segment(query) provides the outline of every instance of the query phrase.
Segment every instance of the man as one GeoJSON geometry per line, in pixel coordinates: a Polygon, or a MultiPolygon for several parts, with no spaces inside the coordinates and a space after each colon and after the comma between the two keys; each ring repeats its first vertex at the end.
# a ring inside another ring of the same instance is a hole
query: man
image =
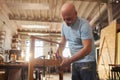
{"type": "Polygon", "coordinates": [[[60,50],[63,50],[66,43],[68,40],[70,51],[72,56],[69,58],[63,59],[62,63],[61,63],[60,67],[63,68],[71,64],[72,62],[72,80],[97,80],[96,71],[96,67],[95,54],[95,50],[93,38],[92,31],[87,21],[83,19],[78,17],[77,14],[75,7],[72,3],[66,3],[62,6],[61,10],[61,14],[60,12],[62,18],[64,22],[62,24],[61,32],[62,36],[61,38],[61,42],[59,42],[63,45],[59,45],[59,46],[55,54],[54,53],[54,57],[58,58],[61,55],[60,50]]]}

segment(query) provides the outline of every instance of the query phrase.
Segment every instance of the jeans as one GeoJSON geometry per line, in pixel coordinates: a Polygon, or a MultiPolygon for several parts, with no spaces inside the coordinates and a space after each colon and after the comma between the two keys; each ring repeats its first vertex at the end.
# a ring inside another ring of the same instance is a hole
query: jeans
{"type": "Polygon", "coordinates": [[[95,61],[93,62],[88,62],[74,63],[72,65],[72,80],[99,80],[99,79],[96,69],[96,62],[95,61]]]}

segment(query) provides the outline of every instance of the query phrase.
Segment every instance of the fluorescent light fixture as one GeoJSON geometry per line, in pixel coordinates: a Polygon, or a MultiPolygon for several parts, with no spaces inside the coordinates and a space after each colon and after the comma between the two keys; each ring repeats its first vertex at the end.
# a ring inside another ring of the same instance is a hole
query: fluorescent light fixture
{"type": "Polygon", "coordinates": [[[27,28],[31,29],[34,28],[35,30],[35,28],[39,29],[40,28],[44,29],[49,28],[49,26],[39,25],[21,25],[22,28],[27,28]]]}

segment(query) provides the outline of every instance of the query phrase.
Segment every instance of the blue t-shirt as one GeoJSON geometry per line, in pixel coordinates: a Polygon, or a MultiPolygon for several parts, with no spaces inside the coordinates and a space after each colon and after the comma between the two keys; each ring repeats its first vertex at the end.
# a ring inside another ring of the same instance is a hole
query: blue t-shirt
{"type": "Polygon", "coordinates": [[[71,54],[72,55],[76,53],[78,51],[83,47],[82,42],[81,40],[88,39],[92,39],[92,49],[90,53],[84,57],[78,60],[77,62],[84,62],[95,61],[95,50],[94,41],[91,28],[90,29],[89,23],[85,20],[81,18],[77,18],[77,19],[73,25],[69,26],[68,26],[64,23],[63,22],[61,29],[62,27],[61,32],[62,36],[66,36],[65,37],[68,42],[71,54]]]}

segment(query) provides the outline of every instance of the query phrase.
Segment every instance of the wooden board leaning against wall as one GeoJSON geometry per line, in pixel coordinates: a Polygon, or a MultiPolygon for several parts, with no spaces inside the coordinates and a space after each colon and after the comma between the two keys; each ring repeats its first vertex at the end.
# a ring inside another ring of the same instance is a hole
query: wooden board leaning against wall
{"type": "Polygon", "coordinates": [[[118,22],[119,24],[117,24],[117,49],[116,60],[116,64],[120,64],[120,63],[120,18],[118,22]]]}
{"type": "Polygon", "coordinates": [[[117,28],[120,27],[120,25],[119,27],[116,20],[112,22],[107,26],[101,30],[100,43],[100,47],[98,61],[98,72],[101,79],[108,79],[109,75],[109,64],[116,64],[117,58],[116,59],[117,51],[117,28]]]}
{"type": "MultiPolygon", "coordinates": [[[[119,64],[120,64],[120,32],[118,32],[117,35],[117,50],[116,59],[117,57],[116,63],[119,64]]],[[[119,26],[120,28],[120,25],[119,26]]]]}

